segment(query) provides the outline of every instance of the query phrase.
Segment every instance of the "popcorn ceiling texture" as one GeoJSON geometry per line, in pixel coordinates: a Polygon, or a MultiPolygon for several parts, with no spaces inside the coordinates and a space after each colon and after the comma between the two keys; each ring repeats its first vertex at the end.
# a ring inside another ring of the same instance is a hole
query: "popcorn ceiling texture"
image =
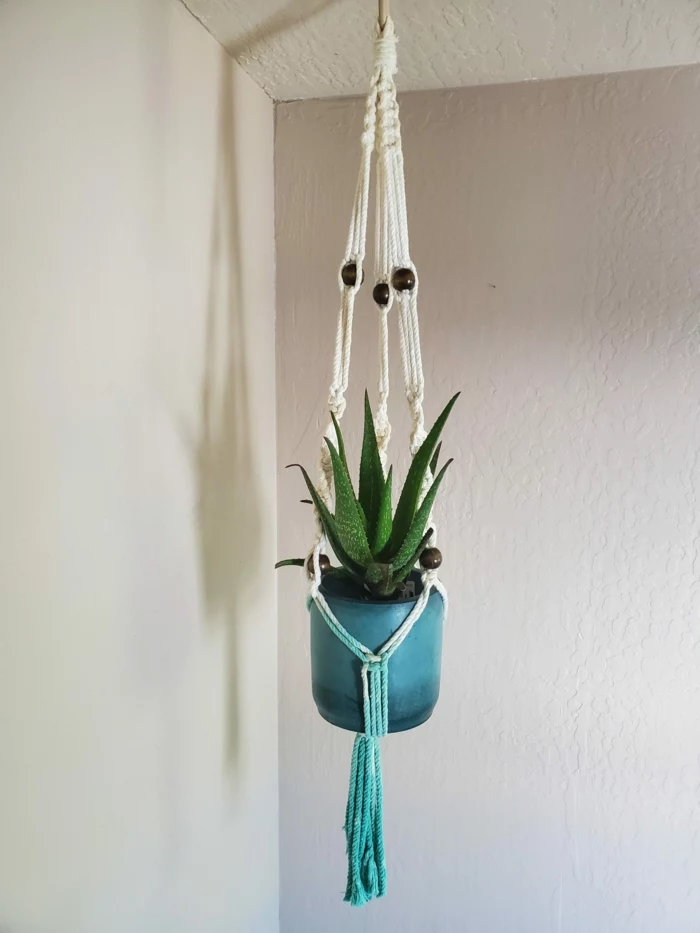
{"type": "MultiPolygon", "coordinates": [[[[457,458],[439,511],[452,613],[446,631],[442,697],[428,725],[383,742],[390,896],[359,914],[342,903],[345,863],[341,828],[352,736],[322,722],[311,702],[305,586],[296,571],[280,571],[281,916],[283,933],[377,933],[395,929],[408,933],[698,933],[700,912],[700,559],[700,319],[700,67],[407,96],[402,109],[413,255],[420,273],[427,417],[431,419],[454,390],[464,390],[445,437],[445,450],[457,458]]],[[[277,117],[279,555],[303,554],[313,528],[297,475],[281,466],[293,460],[314,464],[323,425],[337,305],[336,279],[356,177],[362,103],[333,101],[281,105],[277,117]]],[[[358,309],[347,422],[349,450],[357,456],[363,387],[374,386],[376,338],[370,272],[358,309]]],[[[396,378],[392,406],[394,460],[405,470],[408,420],[396,378]]]]}
{"type": "MultiPolygon", "coordinates": [[[[398,86],[401,90],[432,89],[622,71],[700,62],[700,6],[693,0],[525,0],[393,0],[392,11],[401,40],[398,86]]],[[[375,0],[195,0],[184,0],[189,9],[236,57],[258,84],[274,99],[284,100],[365,94],[371,67],[371,35],[378,7],[375,0]]]]}

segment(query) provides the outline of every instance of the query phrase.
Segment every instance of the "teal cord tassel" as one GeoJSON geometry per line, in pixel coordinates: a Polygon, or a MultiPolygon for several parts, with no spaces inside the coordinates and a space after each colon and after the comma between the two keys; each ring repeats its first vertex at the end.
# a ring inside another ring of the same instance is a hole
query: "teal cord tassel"
{"type": "Polygon", "coordinates": [[[381,659],[364,663],[362,669],[365,733],[356,735],[352,756],[345,826],[348,862],[348,876],[344,900],[354,906],[361,906],[376,897],[386,895],[386,870],[383,831],[383,794],[379,738],[388,732],[388,658],[384,655],[381,659]]]}

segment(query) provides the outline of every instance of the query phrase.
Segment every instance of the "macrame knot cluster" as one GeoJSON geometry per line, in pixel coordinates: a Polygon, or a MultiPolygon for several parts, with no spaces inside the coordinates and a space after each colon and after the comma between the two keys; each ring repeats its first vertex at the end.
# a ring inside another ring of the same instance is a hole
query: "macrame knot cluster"
{"type": "Polygon", "coordinates": [[[375,40],[375,69],[380,69],[385,71],[392,76],[397,73],[397,41],[392,20],[388,19],[382,30],[377,25],[377,36],[375,40]]]}
{"type": "Polygon", "coordinates": [[[379,446],[386,446],[391,436],[391,425],[385,415],[384,419],[377,418],[375,421],[375,433],[379,446]]]}
{"type": "Polygon", "coordinates": [[[336,417],[339,421],[341,419],[344,413],[347,403],[342,390],[333,386],[328,398],[328,403],[329,409],[336,417]]]}
{"type": "Polygon", "coordinates": [[[370,127],[367,126],[366,120],[364,130],[361,136],[361,146],[367,151],[371,152],[374,147],[376,135],[374,125],[370,127]]]}
{"type": "Polygon", "coordinates": [[[423,419],[422,405],[424,397],[424,391],[423,387],[409,388],[406,393],[407,399],[411,412],[423,419]]]}

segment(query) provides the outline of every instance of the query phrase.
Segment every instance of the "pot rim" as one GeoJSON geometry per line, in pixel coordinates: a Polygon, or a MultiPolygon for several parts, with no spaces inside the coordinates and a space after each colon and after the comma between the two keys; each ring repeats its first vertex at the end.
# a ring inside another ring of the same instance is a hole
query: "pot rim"
{"type": "MultiPolygon", "coordinates": [[[[363,606],[404,606],[415,604],[422,592],[423,585],[420,572],[416,570],[411,572],[409,579],[413,579],[418,585],[416,596],[401,600],[373,599],[369,598],[365,599],[361,599],[348,596],[337,595],[329,590],[322,580],[320,589],[324,596],[333,600],[363,606]]],[[[430,596],[436,591],[433,586],[430,596]]]]}

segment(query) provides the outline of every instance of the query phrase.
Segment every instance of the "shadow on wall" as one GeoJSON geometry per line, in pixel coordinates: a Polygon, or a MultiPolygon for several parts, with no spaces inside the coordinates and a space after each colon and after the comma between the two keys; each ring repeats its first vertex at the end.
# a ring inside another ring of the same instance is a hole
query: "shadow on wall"
{"type": "Polygon", "coordinates": [[[235,63],[227,56],[222,56],[218,161],[216,177],[201,407],[201,432],[196,451],[196,478],[198,489],[198,528],[202,581],[209,623],[225,631],[227,663],[226,680],[228,689],[225,746],[227,770],[235,772],[240,762],[239,721],[241,662],[239,654],[239,636],[250,594],[256,586],[260,558],[259,487],[250,422],[250,387],[244,314],[240,237],[234,119],[235,63]]]}

